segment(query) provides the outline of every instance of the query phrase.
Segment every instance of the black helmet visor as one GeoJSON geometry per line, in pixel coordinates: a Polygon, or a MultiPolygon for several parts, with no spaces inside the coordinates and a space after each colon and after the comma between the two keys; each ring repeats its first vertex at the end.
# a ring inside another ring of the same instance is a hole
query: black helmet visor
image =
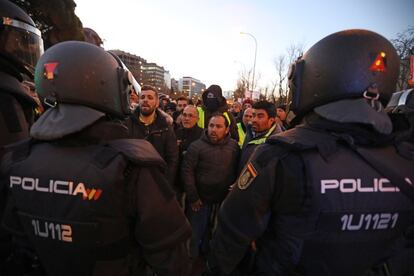
{"type": "Polygon", "coordinates": [[[43,41],[41,37],[41,32],[36,28],[26,23],[13,19],[5,17],[0,17],[0,53],[13,61],[18,61],[28,71],[32,74],[34,73],[34,69],[39,58],[43,53],[43,41]]]}

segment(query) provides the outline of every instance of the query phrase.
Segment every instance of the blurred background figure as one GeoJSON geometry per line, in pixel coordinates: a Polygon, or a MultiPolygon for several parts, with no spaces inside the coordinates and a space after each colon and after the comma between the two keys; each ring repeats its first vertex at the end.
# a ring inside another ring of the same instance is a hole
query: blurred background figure
{"type": "MultiPolygon", "coordinates": [[[[248,108],[243,112],[242,122],[237,123],[238,132],[239,136],[239,140],[238,143],[240,147],[242,147],[247,133],[249,137],[253,136],[252,135],[251,124],[253,117],[253,110],[252,108],[248,108]]],[[[251,138],[249,138],[247,139],[251,139],[251,138]]]]}
{"type": "Polygon", "coordinates": [[[85,36],[85,42],[87,42],[95,45],[99,47],[103,47],[103,41],[99,35],[92,29],[90,28],[85,28],[87,27],[83,28],[84,38],[85,36]]]}
{"type": "Polygon", "coordinates": [[[242,117],[244,113],[244,112],[247,108],[251,108],[253,104],[253,102],[250,98],[246,98],[248,99],[243,100],[242,105],[242,107],[241,111],[236,119],[237,122],[242,122],[242,117]]]}
{"type": "Polygon", "coordinates": [[[286,105],[279,105],[276,110],[277,114],[277,121],[279,125],[282,129],[283,131],[288,129],[289,126],[286,120],[287,116],[286,111],[286,105]]]}
{"type": "Polygon", "coordinates": [[[179,126],[181,126],[182,117],[181,115],[186,106],[187,106],[190,104],[188,98],[183,96],[177,99],[177,105],[176,112],[174,112],[173,116],[174,122],[174,126],[176,130],[179,126]]]}
{"type": "Polygon", "coordinates": [[[235,119],[231,113],[226,109],[228,109],[226,100],[223,96],[221,87],[218,85],[212,85],[203,92],[202,97],[202,106],[197,107],[199,115],[198,126],[201,128],[206,129],[208,125],[209,120],[212,115],[217,112],[223,114],[228,122],[231,137],[237,141],[238,141],[238,135],[236,123],[235,119]]]}
{"type": "Polygon", "coordinates": [[[230,109],[229,110],[232,114],[234,118],[237,118],[239,115],[241,111],[242,107],[240,103],[236,101],[232,104],[230,109]]]}

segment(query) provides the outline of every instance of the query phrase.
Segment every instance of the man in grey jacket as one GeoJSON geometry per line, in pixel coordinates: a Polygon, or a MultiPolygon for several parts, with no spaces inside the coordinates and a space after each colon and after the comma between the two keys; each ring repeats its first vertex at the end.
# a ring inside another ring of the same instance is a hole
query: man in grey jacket
{"type": "Polygon", "coordinates": [[[190,247],[190,254],[193,259],[197,258],[200,250],[200,246],[208,236],[209,230],[209,220],[212,215],[213,209],[221,203],[227,194],[229,187],[234,181],[236,177],[236,170],[240,149],[236,141],[229,136],[229,125],[224,115],[220,113],[216,113],[209,119],[208,128],[199,139],[191,144],[184,158],[181,172],[189,208],[185,211],[192,226],[193,232],[190,247]]]}

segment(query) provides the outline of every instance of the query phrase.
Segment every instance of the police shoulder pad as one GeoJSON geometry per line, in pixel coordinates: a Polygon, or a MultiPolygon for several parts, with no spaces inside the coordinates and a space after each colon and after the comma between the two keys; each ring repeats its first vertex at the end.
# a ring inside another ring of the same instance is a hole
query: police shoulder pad
{"type": "Polygon", "coordinates": [[[123,154],[127,158],[131,161],[137,164],[148,165],[152,165],[165,167],[166,166],[165,162],[156,150],[152,145],[152,144],[145,140],[141,139],[116,139],[118,140],[113,140],[107,143],[108,146],[117,150],[123,154]]]}
{"type": "Polygon", "coordinates": [[[244,168],[241,173],[237,180],[237,185],[240,190],[245,190],[249,187],[252,182],[256,177],[258,175],[257,171],[251,162],[249,162],[244,168]]]}

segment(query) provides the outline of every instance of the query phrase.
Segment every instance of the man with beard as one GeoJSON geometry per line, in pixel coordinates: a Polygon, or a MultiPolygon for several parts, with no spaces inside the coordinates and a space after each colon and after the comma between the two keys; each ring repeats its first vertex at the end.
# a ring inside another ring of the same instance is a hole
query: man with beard
{"type": "Polygon", "coordinates": [[[201,138],[194,142],[190,145],[187,152],[184,156],[184,160],[181,169],[182,178],[184,182],[184,187],[187,194],[187,204],[189,207],[186,211],[187,216],[192,226],[193,232],[190,247],[190,255],[195,261],[199,255],[200,247],[207,241],[211,225],[210,218],[214,216],[213,212],[226,196],[230,185],[232,184],[236,177],[236,170],[235,170],[240,149],[236,141],[230,138],[228,122],[225,116],[219,113],[214,113],[210,119],[207,130],[205,130],[201,138]]]}
{"type": "Polygon", "coordinates": [[[172,127],[158,109],[159,103],[158,94],[156,88],[145,84],[141,89],[140,100],[139,105],[131,116],[127,122],[128,127],[130,131],[130,138],[145,139],[151,143],[155,148],[167,164],[168,171],[167,172],[167,177],[171,185],[173,186],[178,164],[178,152],[176,136],[172,127]]]}
{"type": "Polygon", "coordinates": [[[204,129],[207,128],[210,119],[213,113],[217,112],[222,113],[225,117],[228,123],[230,131],[230,136],[237,141],[239,140],[238,133],[235,119],[231,112],[227,112],[227,106],[226,99],[222,95],[222,88],[218,85],[212,85],[204,91],[202,95],[203,105],[200,107],[198,107],[199,119],[197,123],[199,127],[204,129]]]}
{"type": "Polygon", "coordinates": [[[176,110],[173,115],[175,129],[177,129],[181,126],[182,116],[183,110],[189,105],[189,101],[187,97],[182,96],[177,99],[177,103],[176,110]]]}

